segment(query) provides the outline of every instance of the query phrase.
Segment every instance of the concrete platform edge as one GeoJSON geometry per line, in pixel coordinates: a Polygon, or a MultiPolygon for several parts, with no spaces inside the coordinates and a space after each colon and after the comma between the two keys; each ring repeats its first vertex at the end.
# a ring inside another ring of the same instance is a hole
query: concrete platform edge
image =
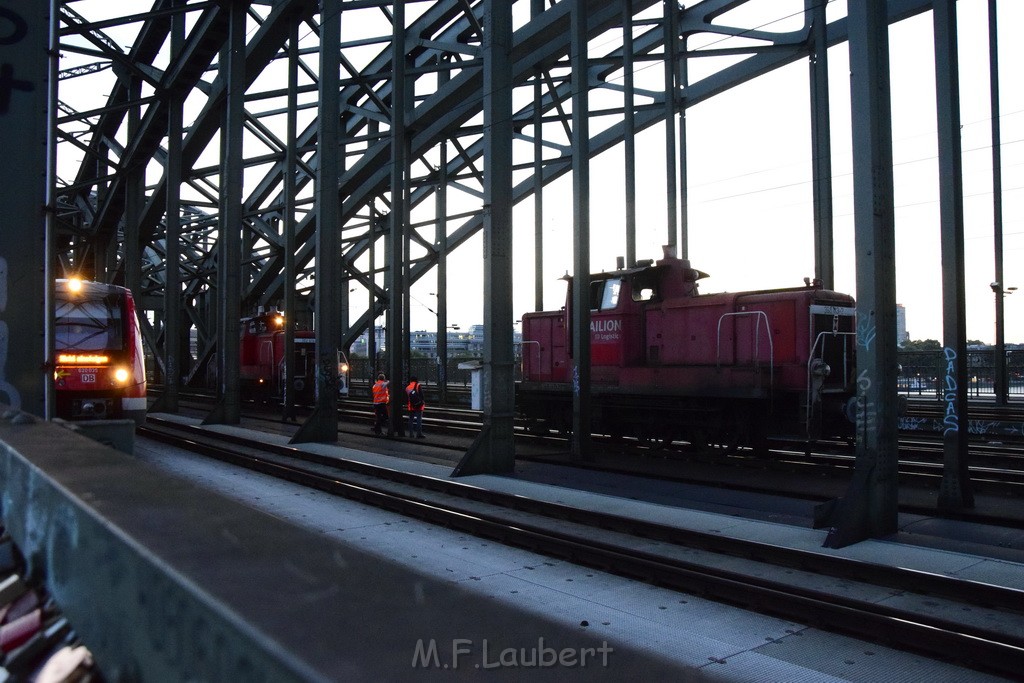
{"type": "Polygon", "coordinates": [[[319,675],[208,596],[171,567],[152,556],[48,473],[54,464],[38,454],[57,454],[100,469],[130,457],[60,426],[38,421],[13,426],[10,419],[0,419],[0,483],[2,487],[2,516],[5,527],[25,557],[30,577],[42,580],[84,642],[105,667],[104,675],[113,680],[151,680],[213,680],[292,681],[323,680],[319,675]]]}

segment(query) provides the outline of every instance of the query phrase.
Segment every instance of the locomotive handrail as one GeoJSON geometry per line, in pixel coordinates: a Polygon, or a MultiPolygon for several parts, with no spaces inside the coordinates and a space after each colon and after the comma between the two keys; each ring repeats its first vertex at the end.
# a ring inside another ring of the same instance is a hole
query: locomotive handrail
{"type": "MultiPolygon", "coordinates": [[[[818,333],[808,353],[807,368],[807,395],[805,421],[808,436],[810,439],[810,431],[811,409],[813,404],[811,399],[812,385],[812,365],[814,361],[818,359],[815,354],[820,343],[823,349],[823,338],[826,336],[855,336],[856,332],[823,331],[818,333]]],[[[844,363],[847,355],[844,352],[844,363]]],[[[844,367],[844,376],[847,373],[844,367]]]]}
{"type": "Polygon", "coordinates": [[[808,377],[810,377],[810,367],[815,357],[815,351],[825,336],[856,336],[855,332],[823,331],[818,334],[808,354],[808,377]]]}
{"type": "MultiPolygon", "coordinates": [[[[538,348],[538,366],[541,360],[542,346],[540,341],[536,340],[523,340],[517,343],[521,346],[529,344],[536,344],[538,348]]],[[[525,377],[525,366],[526,354],[521,352],[520,355],[520,373],[522,377],[525,377]]]]}
{"type": "Polygon", "coordinates": [[[769,356],[770,372],[769,393],[772,393],[774,382],[774,346],[767,314],[763,311],[748,311],[744,312],[735,312],[723,314],[718,321],[716,347],[716,368],[721,370],[721,329],[723,321],[727,317],[754,316],[758,319],[754,329],[755,341],[753,363],[755,369],[759,367],[760,361],[758,357],[760,348],[760,326],[762,318],[765,324],[769,349],[769,356]]]}

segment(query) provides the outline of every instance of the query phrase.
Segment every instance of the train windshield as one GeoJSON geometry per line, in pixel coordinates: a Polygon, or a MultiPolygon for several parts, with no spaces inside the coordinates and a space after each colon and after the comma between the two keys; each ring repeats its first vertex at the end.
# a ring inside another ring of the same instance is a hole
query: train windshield
{"type": "Polygon", "coordinates": [[[71,350],[80,351],[97,351],[107,349],[119,349],[123,347],[123,333],[122,308],[120,298],[116,293],[104,296],[92,297],[84,295],[71,300],[60,298],[56,301],[55,322],[55,346],[57,351],[71,350]]]}

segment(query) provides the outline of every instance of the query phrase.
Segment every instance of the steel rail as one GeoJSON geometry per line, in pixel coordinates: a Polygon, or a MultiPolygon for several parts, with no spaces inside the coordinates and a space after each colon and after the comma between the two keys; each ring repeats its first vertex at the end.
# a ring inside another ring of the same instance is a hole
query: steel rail
{"type": "MultiPolygon", "coordinates": [[[[778,467],[790,467],[796,470],[829,470],[845,473],[853,467],[853,456],[847,445],[824,441],[816,443],[814,453],[797,449],[792,442],[777,442],[772,446],[770,454],[759,459],[778,467]]],[[[979,444],[972,444],[971,472],[980,490],[995,495],[1024,496],[1024,462],[1020,468],[1012,466],[1019,458],[1001,453],[986,454],[979,444]],[[1009,459],[996,461],[997,457],[1009,459]]],[[[901,437],[900,476],[903,483],[931,486],[942,474],[941,441],[926,442],[919,437],[910,437],[923,443],[904,447],[901,437]]],[[[436,433],[475,437],[480,427],[480,413],[469,409],[432,405],[423,422],[436,433]]],[[[369,425],[373,419],[367,403],[351,399],[339,403],[341,416],[347,420],[369,425]]],[[[655,451],[683,460],[701,456],[682,442],[654,447],[634,447],[641,453],[655,451]]],[[[970,511],[961,514],[944,510],[943,517],[1006,525],[1006,520],[970,511]]],[[[555,447],[564,444],[564,437],[528,434],[524,429],[517,428],[516,438],[548,441],[555,447]]],[[[708,451],[712,458],[724,458],[723,463],[734,464],[744,457],[745,450],[734,453],[719,454],[715,451],[708,451]]],[[[935,515],[935,511],[901,505],[901,511],[935,515]]],[[[342,424],[338,425],[340,432],[361,433],[342,424]]],[[[279,423],[279,416],[275,414],[271,421],[279,423]]],[[[520,454],[521,459],[532,459],[527,455],[520,454]]],[[[603,465],[596,469],[612,470],[603,465]]],[[[262,419],[258,414],[250,414],[257,419],[262,419]]],[[[643,474],[630,469],[630,474],[643,474]]],[[[591,467],[576,462],[579,467],[591,467]]]]}
{"type": "Polygon", "coordinates": [[[975,605],[994,606],[1024,615],[1024,591],[897,567],[867,563],[818,552],[809,552],[671,527],[487,490],[479,486],[298,451],[290,447],[274,447],[264,443],[173,423],[143,427],[144,436],[172,443],[267,474],[431,522],[665,586],[797,620],[869,640],[886,643],[1001,674],[1017,675],[1024,664],[1024,634],[1004,633],[849,597],[719,568],[624,543],[620,535],[738,557],[894,588],[975,605]]]}

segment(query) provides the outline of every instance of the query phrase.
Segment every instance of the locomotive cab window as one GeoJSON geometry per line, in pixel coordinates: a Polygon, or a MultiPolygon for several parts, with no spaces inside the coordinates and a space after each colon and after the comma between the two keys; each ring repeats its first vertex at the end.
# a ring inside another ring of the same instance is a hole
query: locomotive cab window
{"type": "Polygon", "coordinates": [[[631,281],[632,299],[639,302],[650,301],[658,298],[658,280],[656,271],[648,270],[633,276],[631,281]]]}
{"type": "Polygon", "coordinates": [[[600,311],[613,310],[618,306],[619,296],[622,284],[620,280],[616,279],[614,280],[600,280],[592,282],[590,293],[592,311],[600,311]]]}

